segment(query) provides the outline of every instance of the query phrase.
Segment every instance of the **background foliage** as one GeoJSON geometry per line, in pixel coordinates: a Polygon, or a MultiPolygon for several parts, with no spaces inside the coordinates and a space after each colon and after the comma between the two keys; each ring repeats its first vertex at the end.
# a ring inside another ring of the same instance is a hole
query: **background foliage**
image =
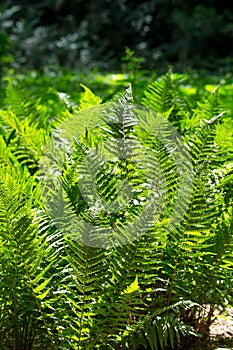
{"type": "Polygon", "coordinates": [[[135,51],[136,55],[143,58],[145,66],[150,68],[163,67],[167,70],[167,65],[171,64],[179,69],[196,68],[216,69],[219,65],[227,67],[232,64],[233,30],[232,24],[233,12],[227,1],[208,0],[202,1],[191,1],[157,0],[143,1],[137,4],[131,0],[93,0],[86,2],[79,0],[58,0],[54,1],[44,0],[39,3],[35,3],[25,0],[18,2],[7,0],[0,4],[1,21],[0,30],[2,65],[6,61],[6,57],[13,53],[15,67],[36,67],[41,69],[47,65],[59,64],[63,66],[74,67],[81,65],[111,69],[118,69],[127,47],[135,51]]]}

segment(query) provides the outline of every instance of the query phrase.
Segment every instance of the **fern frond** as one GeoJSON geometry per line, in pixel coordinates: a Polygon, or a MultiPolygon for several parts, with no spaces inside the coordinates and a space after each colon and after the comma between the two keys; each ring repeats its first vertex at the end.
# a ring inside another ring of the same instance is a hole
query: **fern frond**
{"type": "Polygon", "coordinates": [[[14,167],[19,166],[19,164],[16,157],[11,151],[9,147],[7,147],[7,145],[2,135],[0,135],[0,164],[2,164],[6,166],[14,164],[16,166],[14,167]]]}
{"type": "MultiPolygon", "coordinates": [[[[21,345],[26,339],[26,335],[19,340],[19,326],[24,330],[29,316],[32,321],[31,327],[34,328],[36,323],[40,324],[41,331],[38,335],[38,342],[42,333],[47,340],[47,346],[50,341],[52,346],[53,342],[49,335],[50,332],[44,319],[42,322],[43,314],[41,311],[41,306],[36,297],[34,292],[40,292],[40,297],[43,296],[42,290],[45,288],[45,278],[41,281],[40,286],[34,286],[32,282],[41,266],[43,259],[48,252],[46,245],[45,237],[38,235],[37,223],[34,220],[34,214],[32,209],[36,202],[37,194],[37,189],[35,183],[35,179],[29,177],[22,172],[5,174],[5,181],[0,184],[0,219],[1,227],[0,238],[3,245],[0,254],[4,253],[4,249],[8,250],[4,258],[1,262],[5,260],[2,278],[13,280],[7,288],[8,290],[8,307],[12,308],[13,329],[18,333],[13,335],[21,345]],[[22,319],[18,317],[20,312],[22,319]],[[35,196],[32,195],[33,191],[35,191],[35,196]],[[27,303],[27,307],[25,309],[25,303],[27,303]]],[[[10,338],[14,337],[11,333],[10,338]]],[[[3,324],[3,330],[5,329],[3,324]]]]}
{"type": "Polygon", "coordinates": [[[197,337],[198,333],[190,326],[184,323],[171,311],[171,313],[162,315],[157,317],[152,324],[146,326],[145,330],[147,331],[146,337],[150,346],[152,350],[166,349],[169,345],[173,349],[175,348],[177,343],[180,343],[181,338],[186,336],[190,336],[197,337]]]}
{"type": "Polygon", "coordinates": [[[121,159],[129,159],[132,161],[135,157],[140,147],[134,134],[135,125],[139,124],[138,123],[134,111],[134,107],[132,104],[132,91],[130,86],[126,91],[125,95],[123,95],[116,101],[111,103],[106,106],[102,113],[102,121],[105,123],[102,127],[104,139],[106,140],[104,144],[106,151],[113,157],[117,157],[121,159]]]}
{"type": "Polygon", "coordinates": [[[22,120],[9,110],[10,111],[0,111],[0,118],[3,122],[8,130],[6,133],[5,139],[7,140],[7,144],[8,154],[10,151],[16,163],[27,166],[34,173],[38,166],[38,160],[42,153],[42,150],[48,139],[48,133],[43,129],[38,129],[36,124],[30,126],[30,119],[26,118],[22,119],[22,120]]]}
{"type": "Polygon", "coordinates": [[[202,119],[208,120],[212,119],[223,113],[223,109],[220,103],[219,94],[219,87],[216,87],[213,93],[208,94],[208,96],[206,99],[205,97],[203,101],[198,101],[197,104],[196,108],[194,110],[194,116],[198,115],[199,120],[204,120],[202,119]]]}
{"type": "Polygon", "coordinates": [[[19,117],[24,117],[28,116],[31,112],[32,105],[30,95],[30,93],[28,92],[23,91],[20,87],[9,81],[9,82],[6,89],[6,98],[7,96],[6,103],[10,105],[13,112],[19,117]]]}
{"type": "Polygon", "coordinates": [[[81,111],[88,108],[93,107],[93,106],[101,104],[102,101],[100,97],[96,96],[88,87],[82,84],[79,85],[84,89],[84,92],[81,97],[79,101],[79,111],[81,111]]]}
{"type": "Polygon", "coordinates": [[[70,292],[68,298],[68,300],[76,318],[74,322],[71,326],[75,332],[75,347],[82,350],[84,342],[90,337],[90,331],[96,311],[95,310],[95,306],[98,300],[98,295],[99,295],[106,278],[107,268],[105,261],[105,251],[102,249],[94,248],[85,246],[76,241],[69,239],[68,240],[67,252],[69,261],[73,269],[74,275],[73,281],[75,288],[68,288],[70,292]]]}
{"type": "Polygon", "coordinates": [[[185,139],[189,147],[189,151],[191,156],[193,160],[195,169],[199,168],[203,169],[215,160],[220,160],[217,157],[218,148],[215,142],[216,130],[219,120],[221,120],[223,114],[220,114],[209,120],[202,121],[200,128],[196,132],[194,138],[192,138],[189,136],[185,139]]]}
{"type": "Polygon", "coordinates": [[[142,104],[151,109],[162,114],[164,114],[167,112],[174,106],[173,99],[172,90],[173,92],[172,81],[172,72],[170,71],[159,80],[161,81],[156,81],[149,86],[147,91],[145,91],[145,96],[142,100],[142,104]]]}
{"type": "Polygon", "coordinates": [[[187,119],[192,113],[192,103],[187,98],[182,90],[181,85],[183,77],[178,76],[172,73],[171,69],[163,76],[161,78],[150,84],[144,93],[144,97],[142,100],[142,105],[153,110],[154,111],[161,114],[172,122],[177,128],[179,131],[181,128],[181,119],[187,119]]]}

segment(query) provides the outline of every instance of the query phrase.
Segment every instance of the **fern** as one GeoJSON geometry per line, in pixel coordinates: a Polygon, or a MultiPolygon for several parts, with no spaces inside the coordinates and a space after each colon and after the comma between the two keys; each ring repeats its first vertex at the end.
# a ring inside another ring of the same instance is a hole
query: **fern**
{"type": "Polygon", "coordinates": [[[16,85],[10,81],[9,82],[7,86],[6,93],[7,98],[6,103],[7,105],[8,103],[11,107],[13,112],[14,113],[20,117],[24,117],[28,116],[31,112],[32,105],[30,102],[30,95],[28,92],[22,91],[19,86],[16,85]]]}
{"type": "MultiPolygon", "coordinates": [[[[96,154],[96,149],[91,147],[89,139],[80,135],[83,145],[79,141],[75,141],[74,155],[64,161],[63,170],[61,165],[60,171],[64,192],[64,210],[59,214],[64,216],[67,207],[68,213],[62,228],[67,233],[68,245],[67,252],[70,265],[75,272],[75,282],[67,290],[69,303],[78,320],[71,322],[74,335],[70,343],[82,349],[86,343],[91,348],[98,346],[105,348],[114,347],[119,343],[126,344],[127,340],[138,329],[142,326],[156,298],[156,291],[154,297],[147,300],[148,289],[156,290],[157,280],[160,276],[159,271],[164,267],[157,262],[161,259],[166,240],[165,224],[154,225],[158,218],[157,211],[162,205],[160,196],[163,197],[162,192],[159,188],[161,180],[161,166],[167,180],[170,191],[174,197],[175,180],[171,178],[171,165],[175,162],[166,160],[172,150],[171,146],[166,148],[154,135],[153,141],[156,146],[156,152],[152,151],[149,156],[142,152],[141,147],[135,136],[137,126],[140,121],[136,117],[135,111],[129,103],[131,98],[129,89],[117,105],[116,101],[103,111],[102,128],[107,145],[106,149],[101,155],[101,147],[96,154]],[[132,196],[124,210],[120,211],[116,214],[113,209],[121,208],[112,204],[117,200],[121,201],[124,190],[129,191],[126,186],[119,194],[116,179],[111,174],[120,174],[120,180],[126,176],[131,186],[132,196]],[[136,272],[140,287],[131,293],[125,293],[135,279],[136,272]],[[78,191],[78,187],[85,189],[86,204],[83,211],[79,211],[83,206],[83,200],[78,191]],[[141,198],[145,195],[152,199],[146,203],[141,198]],[[101,251],[98,247],[107,247],[110,251],[101,251]],[[121,136],[121,144],[113,142],[121,136]],[[161,159],[160,165],[157,159],[158,155],[161,159]],[[143,176],[142,167],[146,169],[143,176]],[[69,210],[73,208],[73,215],[69,210]],[[142,176],[139,182],[138,175],[142,176]],[[151,168],[147,169],[149,163],[151,168]]],[[[163,298],[158,307],[165,312],[169,310],[163,298]]],[[[59,197],[55,197],[58,202],[53,204],[53,209],[59,206],[59,197]]],[[[57,212],[55,224],[59,222],[60,227],[61,221],[57,212]]],[[[85,116],[85,113],[79,115],[79,124],[85,116]]],[[[168,140],[170,133],[165,127],[165,134],[168,140]]],[[[165,284],[162,289],[168,290],[165,284]]]]}
{"type": "Polygon", "coordinates": [[[27,102],[27,98],[10,87],[8,93],[13,110],[1,111],[0,163],[0,261],[0,340],[3,348],[30,349],[38,347],[49,349],[157,349],[177,348],[186,337],[198,337],[198,332],[205,336],[213,319],[214,310],[229,301],[232,275],[232,202],[227,196],[226,188],[232,184],[232,168],[225,169],[224,153],[216,145],[216,132],[222,119],[217,93],[199,104],[188,101],[179,87],[180,80],[170,73],[148,88],[143,103],[155,111],[133,104],[131,87],[117,99],[104,104],[86,87],[78,105],[65,95],[59,95],[63,105],[60,116],[51,123],[56,127],[50,138],[51,126],[40,128],[42,122],[33,119],[32,112],[36,106],[27,102]],[[203,118],[193,134],[180,137],[170,121],[179,126],[179,117],[203,118]],[[205,304],[212,304],[208,310],[205,304]],[[203,310],[207,310],[206,318],[203,310]]]}
{"type": "Polygon", "coordinates": [[[94,94],[89,88],[82,84],[79,85],[84,89],[84,92],[81,97],[79,101],[79,109],[80,111],[85,109],[88,108],[98,105],[101,103],[101,99],[97,96],[94,95],[94,94]]]}
{"type": "Polygon", "coordinates": [[[145,91],[141,103],[145,106],[161,114],[167,118],[175,125],[178,131],[182,132],[182,119],[186,120],[192,116],[193,101],[188,100],[181,88],[182,80],[184,80],[184,77],[177,75],[173,74],[171,70],[163,76],[158,80],[151,83],[145,91]]]}
{"type": "Polygon", "coordinates": [[[15,162],[15,163],[19,163],[28,167],[33,174],[38,166],[38,160],[42,153],[42,149],[48,138],[48,134],[45,130],[41,129],[37,129],[38,125],[37,123],[31,123],[30,118],[25,117],[22,121],[16,114],[9,110],[7,111],[0,111],[0,117],[6,127],[6,133],[4,136],[6,143],[8,154],[10,151],[15,162]]]}
{"type": "MultiPolygon", "coordinates": [[[[30,281],[37,273],[43,257],[44,241],[43,237],[38,237],[37,232],[37,226],[33,221],[31,210],[33,204],[32,199],[32,186],[34,185],[32,177],[28,179],[20,172],[17,177],[14,173],[14,177],[8,173],[4,182],[0,186],[0,210],[1,232],[1,241],[3,244],[3,249],[1,249],[1,257],[3,264],[1,268],[1,287],[2,295],[7,295],[6,301],[1,298],[1,308],[3,312],[3,317],[0,325],[2,344],[10,343],[15,349],[26,348],[31,348],[35,338],[43,344],[49,344],[49,339],[46,334],[48,330],[43,322],[39,321],[41,314],[30,281]],[[41,327],[41,333],[35,330],[41,327]],[[9,309],[9,316],[5,315],[9,309]],[[3,322],[7,316],[7,323],[3,322]],[[5,303],[7,309],[3,308],[5,303]]],[[[36,198],[36,192],[34,187],[35,194],[34,201],[36,198]]]]}

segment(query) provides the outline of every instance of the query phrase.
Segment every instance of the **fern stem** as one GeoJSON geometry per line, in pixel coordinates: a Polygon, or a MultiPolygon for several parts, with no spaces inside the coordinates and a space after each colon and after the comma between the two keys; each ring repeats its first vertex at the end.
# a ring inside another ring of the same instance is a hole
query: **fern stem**
{"type": "Polygon", "coordinates": [[[20,350],[21,348],[21,343],[19,335],[18,315],[17,308],[18,308],[17,303],[17,292],[16,279],[17,278],[13,277],[13,298],[12,302],[13,308],[13,314],[14,326],[15,344],[15,350],[20,350]]]}

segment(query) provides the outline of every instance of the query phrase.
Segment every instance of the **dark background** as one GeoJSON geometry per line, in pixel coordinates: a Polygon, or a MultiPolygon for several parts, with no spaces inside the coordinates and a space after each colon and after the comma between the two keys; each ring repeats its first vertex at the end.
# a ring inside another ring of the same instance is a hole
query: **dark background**
{"type": "Polygon", "coordinates": [[[70,68],[74,68],[82,66],[113,70],[118,70],[121,66],[126,47],[135,51],[135,56],[143,58],[143,67],[152,69],[171,65],[180,71],[190,69],[205,69],[214,70],[224,66],[226,70],[233,65],[233,9],[229,0],[207,0],[203,1],[185,0],[155,0],[138,2],[131,0],[91,0],[87,1],[77,0],[43,0],[37,3],[30,0],[15,1],[9,0],[0,0],[0,48],[1,66],[10,65],[16,69],[31,68],[43,69],[43,67],[50,65],[57,65],[70,68]]]}

